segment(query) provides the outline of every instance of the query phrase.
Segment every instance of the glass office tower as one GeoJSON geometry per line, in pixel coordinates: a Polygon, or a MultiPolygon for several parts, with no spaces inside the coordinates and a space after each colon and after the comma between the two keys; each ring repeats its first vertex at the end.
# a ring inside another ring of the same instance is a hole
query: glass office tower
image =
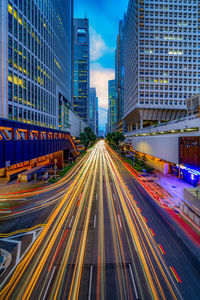
{"type": "Polygon", "coordinates": [[[88,113],[89,97],[89,24],[88,19],[84,18],[85,19],[74,19],[74,39],[73,62],[73,79],[74,83],[73,88],[74,96],[73,103],[74,107],[74,111],[78,114],[80,118],[87,122],[89,119],[88,113]]]}
{"type": "Polygon", "coordinates": [[[117,119],[116,108],[116,99],[115,84],[115,80],[109,80],[108,83],[108,132],[112,132],[114,124],[115,124],[117,119]]]}
{"type": "Polygon", "coordinates": [[[198,92],[200,88],[199,52],[198,44],[200,37],[199,31],[198,8],[198,0],[188,0],[166,1],[158,0],[150,1],[130,0],[125,20],[124,57],[124,119],[129,126],[129,130],[140,127],[152,125],[157,122],[178,118],[185,115],[185,100],[192,95],[198,92]]]}
{"type": "Polygon", "coordinates": [[[64,113],[61,109],[63,102],[71,103],[71,57],[72,19],[73,17],[72,0],[67,1],[61,0],[51,1],[53,0],[15,0],[11,1],[1,0],[0,11],[1,19],[0,26],[1,30],[0,43],[1,88],[0,95],[0,115],[3,117],[34,124],[56,128],[62,127],[59,123],[64,113]]]}
{"type": "Polygon", "coordinates": [[[98,99],[96,95],[96,88],[91,87],[90,89],[89,98],[89,125],[91,128],[94,134],[98,135],[98,99]]]}

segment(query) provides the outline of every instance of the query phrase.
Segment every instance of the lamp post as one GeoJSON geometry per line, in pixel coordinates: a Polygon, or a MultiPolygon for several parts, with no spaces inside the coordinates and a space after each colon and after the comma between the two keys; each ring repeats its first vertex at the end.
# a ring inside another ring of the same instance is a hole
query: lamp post
{"type": "Polygon", "coordinates": [[[54,159],[54,175],[56,178],[56,174],[57,164],[57,159],[54,159]]]}

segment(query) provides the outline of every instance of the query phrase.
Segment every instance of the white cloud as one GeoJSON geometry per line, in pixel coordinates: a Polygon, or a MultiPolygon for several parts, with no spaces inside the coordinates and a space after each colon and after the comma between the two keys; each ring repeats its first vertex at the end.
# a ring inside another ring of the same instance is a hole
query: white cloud
{"type": "Polygon", "coordinates": [[[106,68],[102,67],[99,63],[93,63],[91,64],[90,77],[90,87],[96,87],[97,95],[97,96],[99,100],[99,106],[107,109],[108,107],[108,80],[111,80],[115,78],[115,71],[114,69],[106,68]]]}
{"type": "Polygon", "coordinates": [[[106,115],[106,110],[108,107],[108,80],[111,80],[115,78],[115,73],[114,69],[106,68],[102,67],[99,63],[93,63],[91,64],[90,77],[90,87],[94,87],[96,88],[97,96],[99,100],[99,127],[104,129],[105,131],[105,124],[107,121],[106,115]]]}
{"type": "Polygon", "coordinates": [[[98,60],[100,58],[107,53],[113,53],[114,51],[114,49],[109,48],[106,44],[101,35],[99,34],[90,26],[90,58],[91,62],[98,60]]]}

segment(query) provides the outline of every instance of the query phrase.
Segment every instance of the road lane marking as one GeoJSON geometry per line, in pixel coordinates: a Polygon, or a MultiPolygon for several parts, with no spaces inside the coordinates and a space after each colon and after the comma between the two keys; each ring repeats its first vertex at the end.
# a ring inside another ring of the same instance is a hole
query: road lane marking
{"type": "Polygon", "coordinates": [[[47,225],[45,224],[39,224],[35,226],[34,227],[22,229],[9,233],[4,233],[0,234],[0,238],[6,237],[15,236],[20,233],[20,234],[23,233],[27,233],[34,230],[39,228],[40,229],[41,227],[45,227],[47,225]]]}
{"type": "Polygon", "coordinates": [[[96,201],[98,199],[98,195],[96,193],[96,201]]]}
{"type": "Polygon", "coordinates": [[[43,297],[43,300],[45,300],[48,290],[52,280],[53,276],[55,272],[56,266],[54,266],[54,267],[49,280],[45,293],[43,297]]]}
{"type": "Polygon", "coordinates": [[[173,268],[175,267],[170,266],[170,269],[175,278],[178,283],[181,283],[182,282],[175,269],[173,268]]]}
{"type": "Polygon", "coordinates": [[[74,215],[73,215],[69,224],[69,228],[70,228],[74,217],[74,215]]]}
{"type": "Polygon", "coordinates": [[[119,224],[122,230],[122,225],[120,215],[118,213],[118,218],[119,224]]]}
{"type": "Polygon", "coordinates": [[[94,230],[96,227],[96,214],[94,217],[94,230]]]}
{"type": "Polygon", "coordinates": [[[136,286],[133,274],[131,264],[129,264],[129,268],[132,280],[135,293],[136,299],[140,299],[139,298],[136,286]]]}
{"type": "Polygon", "coordinates": [[[116,201],[115,195],[113,195],[113,200],[116,201]]]}
{"type": "Polygon", "coordinates": [[[91,298],[91,294],[92,282],[93,266],[93,264],[90,269],[90,276],[89,285],[89,289],[88,300],[92,299],[91,298]]]}

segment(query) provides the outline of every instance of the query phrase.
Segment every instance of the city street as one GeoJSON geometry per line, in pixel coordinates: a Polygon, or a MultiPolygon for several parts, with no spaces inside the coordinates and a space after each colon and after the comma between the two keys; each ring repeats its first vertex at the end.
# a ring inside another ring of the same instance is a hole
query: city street
{"type": "Polygon", "coordinates": [[[98,142],[87,153],[67,174],[61,181],[44,188],[27,192],[1,196],[1,205],[10,205],[6,212],[0,214],[0,248],[11,253],[12,258],[8,267],[0,273],[0,299],[146,299],[199,299],[200,291],[200,243],[196,233],[196,239],[181,227],[171,213],[153,199],[148,191],[140,182],[134,173],[112,149],[111,150],[103,140],[98,142]]]}

